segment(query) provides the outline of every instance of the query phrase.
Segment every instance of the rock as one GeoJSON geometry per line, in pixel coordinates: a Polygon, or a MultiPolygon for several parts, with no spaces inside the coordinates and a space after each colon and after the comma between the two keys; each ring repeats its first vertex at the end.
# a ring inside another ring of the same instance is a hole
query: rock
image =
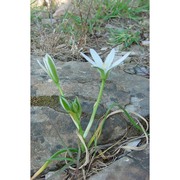
{"type": "Polygon", "coordinates": [[[148,68],[144,66],[135,66],[134,69],[136,74],[139,75],[149,75],[149,68],[148,68]]]}
{"type": "Polygon", "coordinates": [[[126,105],[125,109],[130,112],[135,112],[140,114],[144,117],[146,117],[149,113],[149,106],[147,102],[149,102],[149,98],[143,96],[143,94],[138,94],[137,96],[133,96],[132,95],[130,104],[126,105]]]}
{"type": "Polygon", "coordinates": [[[109,48],[107,47],[103,47],[102,46],[101,51],[105,51],[109,48]]]}
{"type": "Polygon", "coordinates": [[[136,55],[139,59],[140,58],[144,57],[148,55],[149,57],[148,47],[144,46],[140,46],[140,45],[135,44],[131,46],[131,51],[132,53],[130,54],[135,53],[135,57],[136,55]]]}
{"type": "Polygon", "coordinates": [[[149,76],[150,72],[149,67],[141,65],[138,65],[134,63],[129,63],[131,64],[127,64],[124,68],[124,71],[130,74],[132,74],[146,77],[147,79],[149,76]]]}
{"type": "MultiPolygon", "coordinates": [[[[68,62],[61,62],[55,60],[55,61],[60,79],[62,88],[64,91],[66,97],[73,97],[78,96],[81,100],[81,102],[87,101],[95,102],[98,95],[100,83],[100,77],[98,73],[95,68],[91,68],[90,64],[85,62],[76,62],[72,61],[68,62]]],[[[124,107],[129,104],[131,104],[132,97],[136,97],[141,100],[139,106],[142,111],[145,105],[147,110],[148,110],[149,106],[148,97],[149,99],[149,80],[143,77],[129,74],[124,72],[120,67],[115,68],[117,69],[112,70],[106,83],[101,104],[106,109],[114,102],[120,103],[124,107]]],[[[31,69],[31,88],[32,86],[31,96],[52,96],[54,95],[59,96],[59,93],[56,87],[50,79],[47,74],[43,71],[39,65],[36,60],[42,61],[42,58],[32,56],[31,69]]],[[[139,111],[141,115],[147,116],[149,113],[149,111],[146,111],[146,114],[142,113],[139,111]]]]}
{"type": "MultiPolygon", "coordinates": [[[[63,147],[64,147],[60,140],[63,139],[63,142],[69,147],[77,147],[77,142],[78,140],[76,134],[76,128],[68,114],[62,112],[58,112],[51,108],[47,107],[35,107],[35,106],[31,108],[31,170],[34,172],[38,170],[48,158],[63,147]]],[[[99,144],[103,144],[111,142],[119,138],[125,134],[127,129],[127,122],[123,118],[117,115],[111,117],[105,122],[101,137],[98,142],[99,144]]],[[[84,130],[87,125],[90,118],[90,114],[86,113],[85,109],[83,111],[86,115],[82,117],[82,124],[84,130]]],[[[97,120],[95,118],[95,122],[92,127],[90,131],[89,135],[92,135],[95,129],[96,124],[97,120]]],[[[56,162],[50,165],[49,169],[57,169],[56,162]]],[[[105,111],[102,107],[98,110],[98,115],[105,113],[105,111]]],[[[90,107],[94,105],[89,103],[90,107]]]]}
{"type": "Polygon", "coordinates": [[[142,151],[133,151],[129,154],[127,155],[131,158],[133,158],[137,161],[135,162],[139,162],[140,165],[141,163],[142,168],[146,170],[147,171],[149,171],[149,145],[147,148],[142,151]]]}
{"type": "Polygon", "coordinates": [[[145,18],[145,20],[144,18],[141,24],[143,26],[147,26],[148,28],[149,24],[149,18],[145,18]]]}
{"type": "Polygon", "coordinates": [[[50,25],[56,23],[56,20],[54,19],[42,19],[41,23],[42,21],[42,24],[46,24],[50,25]]]}
{"type": "Polygon", "coordinates": [[[45,3],[45,0],[37,0],[37,6],[41,6],[45,5],[46,1],[45,3]]]}
{"type": "MultiPolygon", "coordinates": [[[[133,151],[130,153],[128,153],[118,160],[112,163],[112,164],[96,174],[91,176],[89,179],[90,180],[137,180],[149,180],[149,148],[148,146],[145,150],[139,151],[133,151]]],[[[48,172],[45,176],[45,180],[56,180],[65,179],[66,175],[65,173],[60,173],[60,170],[56,170],[58,171],[54,171],[48,172]]]]}
{"type": "Polygon", "coordinates": [[[71,4],[71,0],[62,0],[59,4],[59,8],[57,9],[53,15],[54,18],[58,18],[63,15],[64,15],[67,10],[68,12],[69,7],[70,9],[71,4]]]}
{"type": "Polygon", "coordinates": [[[46,6],[57,5],[55,6],[60,5],[67,2],[68,1],[70,0],[37,0],[37,6],[46,6]]]}
{"type": "MultiPolygon", "coordinates": [[[[138,56],[138,53],[133,51],[132,50],[129,56],[130,57],[134,56],[138,56]]],[[[125,51],[121,51],[123,52],[119,53],[122,57],[123,56],[128,52],[125,51]]],[[[127,61],[126,60],[126,62],[127,62],[127,61]]]]}
{"type": "Polygon", "coordinates": [[[111,117],[106,120],[104,125],[103,128],[102,133],[98,141],[99,144],[105,144],[115,141],[113,140],[117,140],[124,135],[125,135],[125,134],[127,130],[127,123],[125,119],[119,115],[118,114],[111,117]]]}
{"type": "Polygon", "coordinates": [[[151,41],[143,41],[140,43],[144,46],[149,46],[150,42],[151,41]]]}
{"type": "MultiPolygon", "coordinates": [[[[58,103],[58,99],[59,93],[56,87],[45,72],[40,67],[36,60],[42,61],[42,58],[32,56],[31,65],[31,96],[37,99],[46,97],[51,99],[55,97],[57,101],[55,107],[41,102],[39,107],[35,104],[32,103],[31,114],[31,164],[32,174],[40,168],[47,159],[54,153],[63,147],[59,138],[62,137],[67,145],[73,147],[77,146],[77,141],[75,132],[76,128],[69,116],[63,110],[58,103]]],[[[114,102],[120,103],[123,107],[130,108],[134,108],[134,110],[144,116],[149,115],[149,80],[143,77],[129,74],[124,72],[119,66],[110,73],[110,74],[105,87],[102,101],[98,109],[95,122],[106,112],[108,107],[114,102]]],[[[66,97],[73,100],[75,96],[78,96],[82,105],[82,124],[83,130],[87,125],[92,112],[93,106],[96,100],[99,91],[100,81],[99,73],[93,68],[91,68],[90,64],[85,62],[62,62],[55,60],[55,62],[60,79],[61,85],[66,97]]],[[[101,144],[107,143],[117,139],[126,133],[127,123],[121,115],[117,114],[108,119],[105,123],[101,138],[100,138],[98,143],[101,144]]],[[[46,170],[57,170],[57,162],[55,162],[46,170]]],[[[94,123],[90,133],[91,136],[94,131],[96,123],[94,123]]]]}
{"type": "MultiPolygon", "coordinates": [[[[75,128],[69,116],[66,114],[58,112],[50,108],[46,107],[32,107],[31,110],[31,168],[33,172],[37,171],[50,156],[54,153],[62,148],[63,146],[61,142],[61,137],[64,141],[64,142],[70,146],[74,146],[76,136],[75,132],[75,128]]],[[[55,169],[56,165],[54,164],[49,167],[55,169]]]]}
{"type": "Polygon", "coordinates": [[[45,180],[64,180],[66,176],[64,173],[60,173],[59,171],[61,170],[49,172],[45,175],[45,180]]]}
{"type": "Polygon", "coordinates": [[[147,39],[149,40],[149,33],[145,33],[147,32],[143,33],[143,36],[147,39]]]}
{"type": "Polygon", "coordinates": [[[140,151],[134,151],[120,159],[116,161],[112,164],[100,172],[95,175],[90,177],[89,180],[149,180],[149,148],[144,149],[146,150],[140,151]]]}
{"type": "Polygon", "coordinates": [[[124,29],[110,24],[106,24],[105,27],[106,28],[111,29],[115,29],[121,31],[124,29]]]}

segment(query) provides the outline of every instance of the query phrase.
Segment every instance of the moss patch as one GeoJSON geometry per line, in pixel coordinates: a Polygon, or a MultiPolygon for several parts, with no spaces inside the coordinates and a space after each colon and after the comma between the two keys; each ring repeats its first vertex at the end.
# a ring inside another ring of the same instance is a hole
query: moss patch
{"type": "Polygon", "coordinates": [[[37,97],[31,97],[31,106],[46,106],[52,108],[57,111],[62,111],[60,110],[59,97],[57,96],[41,96],[37,97]]]}

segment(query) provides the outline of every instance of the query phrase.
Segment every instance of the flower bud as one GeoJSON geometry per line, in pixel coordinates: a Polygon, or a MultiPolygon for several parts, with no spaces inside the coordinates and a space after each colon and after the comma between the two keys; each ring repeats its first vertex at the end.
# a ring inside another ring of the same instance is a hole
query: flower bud
{"type": "Polygon", "coordinates": [[[61,96],[59,97],[61,105],[66,112],[70,112],[71,110],[71,106],[67,100],[66,101],[65,97],[61,96]]]}

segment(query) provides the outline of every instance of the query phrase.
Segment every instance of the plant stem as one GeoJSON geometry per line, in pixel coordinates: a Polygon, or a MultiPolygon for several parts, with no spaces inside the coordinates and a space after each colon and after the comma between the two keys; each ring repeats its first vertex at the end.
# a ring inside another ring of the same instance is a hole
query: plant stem
{"type": "Polygon", "coordinates": [[[58,82],[57,86],[61,96],[64,96],[64,94],[61,88],[59,83],[58,82]]]}
{"type": "Polygon", "coordinates": [[[75,125],[78,131],[81,135],[82,137],[83,134],[83,130],[80,123],[80,120],[75,113],[69,113],[69,114],[75,125]]]}
{"type": "Polygon", "coordinates": [[[96,113],[97,110],[101,100],[103,91],[105,85],[105,81],[107,80],[103,79],[102,80],[101,85],[97,100],[95,104],[94,105],[92,114],[89,122],[87,127],[86,128],[85,132],[84,133],[83,137],[86,138],[94,121],[94,120],[96,113]]]}

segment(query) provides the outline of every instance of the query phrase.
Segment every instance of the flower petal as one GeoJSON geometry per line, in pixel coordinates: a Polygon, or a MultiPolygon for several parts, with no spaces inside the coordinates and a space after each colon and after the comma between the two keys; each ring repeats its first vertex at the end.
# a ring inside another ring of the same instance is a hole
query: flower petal
{"type": "Polygon", "coordinates": [[[95,62],[90,59],[89,57],[84,54],[85,53],[80,52],[81,55],[90,63],[94,66],[96,66],[95,62]]]}
{"type": "Polygon", "coordinates": [[[105,63],[105,67],[108,69],[111,65],[113,61],[115,54],[115,49],[112,49],[111,51],[106,58],[105,63]]]}
{"type": "Polygon", "coordinates": [[[103,68],[103,64],[102,60],[95,50],[94,49],[90,49],[90,53],[92,57],[95,62],[97,67],[102,68],[103,68]]]}
{"type": "Polygon", "coordinates": [[[44,64],[46,69],[49,76],[51,76],[50,73],[47,63],[46,57],[46,55],[43,59],[44,64]]]}
{"type": "Polygon", "coordinates": [[[39,60],[37,60],[38,63],[43,70],[48,74],[48,73],[45,67],[41,64],[39,60]]]}
{"type": "Polygon", "coordinates": [[[112,65],[109,69],[109,70],[119,65],[120,64],[129,56],[130,52],[127,53],[121,58],[112,64],[112,65]]]}

